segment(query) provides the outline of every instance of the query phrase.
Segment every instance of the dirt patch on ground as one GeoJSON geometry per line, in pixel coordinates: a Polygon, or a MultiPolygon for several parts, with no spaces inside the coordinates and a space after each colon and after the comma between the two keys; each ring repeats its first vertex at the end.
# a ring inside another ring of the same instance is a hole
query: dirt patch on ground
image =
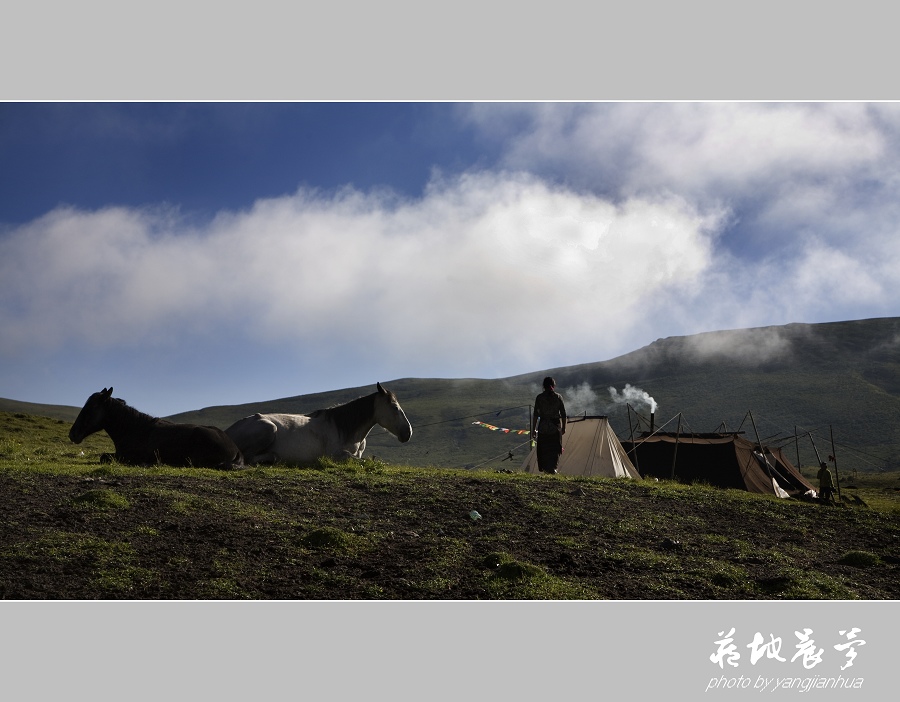
{"type": "Polygon", "coordinates": [[[553,477],[430,471],[249,471],[220,477],[209,473],[169,475],[120,469],[69,476],[0,471],[0,598],[15,599],[681,599],[900,599],[900,517],[872,510],[828,507],[760,498],[751,500],[711,489],[688,491],[645,486],[626,480],[577,480],[553,477]]]}

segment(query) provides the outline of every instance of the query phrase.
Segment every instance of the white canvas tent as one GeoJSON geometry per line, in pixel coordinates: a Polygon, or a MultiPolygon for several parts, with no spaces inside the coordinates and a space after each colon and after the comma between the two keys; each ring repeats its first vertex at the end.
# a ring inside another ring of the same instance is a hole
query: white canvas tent
{"type": "MultiPolygon", "coordinates": [[[[559,474],[570,476],[601,477],[624,477],[641,479],[640,475],[627,456],[624,449],[610,426],[606,416],[582,416],[569,419],[563,439],[563,452],[559,459],[558,470],[559,474]]],[[[535,448],[533,448],[522,465],[523,472],[539,473],[535,448]]]]}

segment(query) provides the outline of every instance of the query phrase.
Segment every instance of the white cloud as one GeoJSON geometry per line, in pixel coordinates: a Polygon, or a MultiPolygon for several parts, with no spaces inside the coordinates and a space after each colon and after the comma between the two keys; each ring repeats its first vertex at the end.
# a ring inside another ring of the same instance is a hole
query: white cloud
{"type": "MultiPolygon", "coordinates": [[[[221,213],[204,225],[193,224],[171,209],[60,209],[0,235],[0,354],[8,358],[76,343],[99,346],[177,345],[187,339],[291,349],[298,358],[340,358],[347,365],[374,366],[387,375],[499,376],[604,359],[633,350],[658,337],[724,329],[896,315],[900,282],[900,106],[855,104],[478,104],[458,110],[487,139],[503,141],[502,170],[470,171],[453,177],[436,174],[420,198],[405,199],[387,190],[322,192],[302,189],[290,196],[259,200],[248,210],[221,213]]],[[[774,336],[761,352],[768,359],[786,350],[774,336]]],[[[700,353],[731,353],[713,345],[700,353]]]]}
{"type": "Polygon", "coordinates": [[[665,300],[666,314],[648,313],[647,326],[663,333],[689,333],[713,329],[896,314],[900,281],[900,105],[859,103],[569,103],[507,106],[475,105],[460,111],[463,119],[487,135],[504,138],[503,164],[543,172],[617,201],[663,194],[680,197],[696,209],[723,213],[712,256],[691,294],[665,300]]]}
{"type": "Polygon", "coordinates": [[[779,328],[747,330],[740,329],[725,333],[715,332],[688,337],[686,350],[696,360],[702,362],[712,360],[727,360],[753,366],[777,360],[786,360],[793,351],[791,341],[783,336],[779,328]]]}
{"type": "Polygon", "coordinates": [[[1,307],[5,354],[75,341],[110,344],[165,343],[182,335],[220,334],[245,343],[301,342],[320,350],[331,345],[355,348],[358,356],[375,353],[408,360],[428,358],[434,367],[477,368],[483,363],[541,364],[576,351],[589,358],[620,350],[636,311],[659,291],[695,287],[709,265],[720,212],[701,212],[680,198],[631,199],[617,204],[520,174],[470,173],[454,179],[435,180],[420,200],[401,200],[384,193],[364,194],[350,189],[328,195],[302,190],[293,196],[261,201],[248,211],[222,214],[200,230],[183,223],[169,210],[106,209],[94,212],[61,209],[9,233],[0,244],[0,277],[14,304],[1,307]]]}
{"type": "Polygon", "coordinates": [[[697,197],[711,195],[730,197],[808,176],[820,178],[874,165],[884,156],[890,142],[884,124],[900,112],[897,108],[856,103],[687,103],[514,104],[498,109],[493,105],[476,104],[460,111],[461,117],[493,137],[505,139],[504,162],[510,167],[531,170],[557,166],[569,177],[589,186],[606,185],[620,196],[663,189],[697,197]]]}

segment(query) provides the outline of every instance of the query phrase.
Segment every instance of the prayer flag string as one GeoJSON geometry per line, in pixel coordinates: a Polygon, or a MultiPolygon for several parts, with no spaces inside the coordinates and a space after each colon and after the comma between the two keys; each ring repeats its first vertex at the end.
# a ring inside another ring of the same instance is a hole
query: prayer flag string
{"type": "Polygon", "coordinates": [[[514,434],[519,435],[526,435],[531,433],[527,430],[517,430],[506,428],[499,427],[486,423],[478,421],[474,421],[472,425],[478,425],[488,429],[492,431],[498,431],[504,433],[514,434]]]}

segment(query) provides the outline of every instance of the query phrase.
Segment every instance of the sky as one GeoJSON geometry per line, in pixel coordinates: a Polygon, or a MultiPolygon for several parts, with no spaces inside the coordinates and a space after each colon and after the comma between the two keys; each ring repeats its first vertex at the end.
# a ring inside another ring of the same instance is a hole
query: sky
{"type": "Polygon", "coordinates": [[[900,102],[644,102],[0,102],[0,397],[29,402],[81,406],[91,393],[110,386],[133,407],[160,416],[211,406],[237,404],[382,383],[401,378],[497,378],[614,358],[662,338],[716,330],[900,316],[900,102]]]}

